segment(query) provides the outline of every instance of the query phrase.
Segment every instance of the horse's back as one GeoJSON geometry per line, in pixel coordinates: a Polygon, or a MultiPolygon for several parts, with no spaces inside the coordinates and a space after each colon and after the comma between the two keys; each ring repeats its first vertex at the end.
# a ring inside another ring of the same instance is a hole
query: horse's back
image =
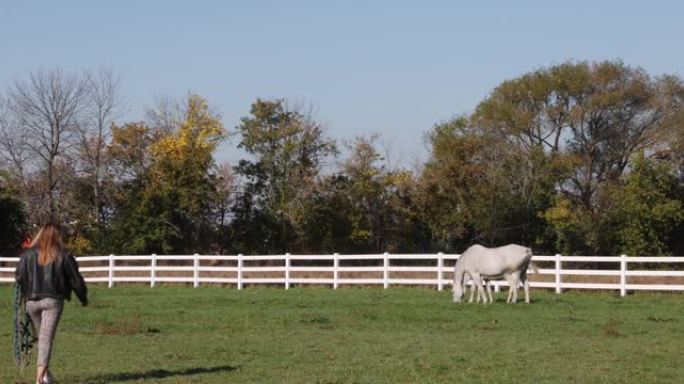
{"type": "Polygon", "coordinates": [[[499,257],[502,255],[520,255],[531,256],[532,252],[531,248],[516,244],[509,244],[504,246],[491,248],[478,244],[474,244],[467,249],[463,254],[464,255],[468,254],[474,256],[479,257],[487,255],[488,256],[499,257]]]}
{"type": "Polygon", "coordinates": [[[531,248],[516,244],[509,244],[504,246],[496,248],[497,252],[503,254],[519,256],[528,257],[532,257],[532,252],[531,248]]]}
{"type": "Polygon", "coordinates": [[[472,255],[475,256],[479,256],[483,254],[487,253],[492,249],[483,246],[479,244],[475,244],[467,248],[462,254],[462,256],[472,255]]]}
{"type": "Polygon", "coordinates": [[[467,249],[462,255],[464,266],[476,269],[486,274],[492,274],[519,269],[527,264],[532,256],[532,252],[530,248],[515,244],[511,244],[499,247],[491,248],[476,244],[467,249]]]}

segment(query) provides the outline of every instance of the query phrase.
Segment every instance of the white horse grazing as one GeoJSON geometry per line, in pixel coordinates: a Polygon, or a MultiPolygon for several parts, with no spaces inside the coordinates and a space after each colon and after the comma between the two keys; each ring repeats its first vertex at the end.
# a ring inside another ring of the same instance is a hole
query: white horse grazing
{"type": "Polygon", "coordinates": [[[456,262],[454,270],[453,301],[457,303],[461,302],[465,293],[464,278],[466,273],[470,276],[473,282],[473,288],[477,290],[479,302],[481,298],[486,304],[487,298],[482,288],[482,279],[492,280],[505,278],[509,284],[508,304],[517,302],[518,290],[518,284],[523,283],[526,303],[529,303],[529,283],[527,279],[527,269],[530,265],[532,254],[532,249],[518,245],[511,244],[506,246],[495,248],[489,248],[479,245],[474,245],[467,249],[456,262]]]}

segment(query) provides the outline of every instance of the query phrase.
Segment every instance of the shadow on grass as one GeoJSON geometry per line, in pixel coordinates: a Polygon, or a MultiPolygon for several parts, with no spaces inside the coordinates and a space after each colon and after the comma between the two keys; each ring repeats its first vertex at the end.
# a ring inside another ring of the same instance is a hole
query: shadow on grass
{"type": "Polygon", "coordinates": [[[228,372],[236,370],[237,368],[233,366],[225,365],[226,366],[221,366],[205,368],[191,368],[175,370],[158,369],[150,370],[143,372],[133,372],[112,374],[108,374],[93,376],[86,379],[82,382],[89,383],[109,383],[146,380],[153,379],[160,379],[178,376],[188,376],[200,374],[223,372],[228,372]]]}

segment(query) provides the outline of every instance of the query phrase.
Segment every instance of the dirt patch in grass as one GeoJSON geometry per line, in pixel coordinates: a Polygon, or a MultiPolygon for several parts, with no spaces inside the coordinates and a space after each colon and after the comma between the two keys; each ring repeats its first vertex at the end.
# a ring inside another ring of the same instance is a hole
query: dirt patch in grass
{"type": "Polygon", "coordinates": [[[303,314],[300,320],[301,323],[308,324],[316,326],[321,329],[331,330],[335,328],[335,327],[330,318],[324,315],[318,314],[303,314]]]}
{"type": "Polygon", "coordinates": [[[606,336],[613,337],[619,337],[623,336],[623,334],[617,330],[617,326],[622,323],[621,322],[614,319],[609,319],[601,328],[602,333],[606,336]]]}
{"type": "Polygon", "coordinates": [[[94,325],[93,334],[102,335],[123,335],[128,336],[142,334],[156,334],[161,332],[159,328],[147,326],[147,327],[142,325],[140,314],[135,316],[127,317],[120,319],[114,322],[98,323],[94,325]]]}
{"type": "Polygon", "coordinates": [[[649,316],[645,319],[648,321],[660,323],[667,322],[673,322],[677,320],[673,318],[667,318],[655,316],[649,316]]]}

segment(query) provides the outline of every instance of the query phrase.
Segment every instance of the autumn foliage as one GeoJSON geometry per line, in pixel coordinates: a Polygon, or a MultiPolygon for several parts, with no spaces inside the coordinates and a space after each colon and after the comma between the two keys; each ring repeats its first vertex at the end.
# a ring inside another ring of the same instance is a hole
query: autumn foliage
{"type": "Polygon", "coordinates": [[[178,103],[159,103],[144,121],[122,122],[90,104],[86,95],[108,95],[91,91],[97,77],[84,82],[56,71],[30,75],[82,93],[67,101],[83,107],[61,116],[61,135],[49,154],[33,151],[51,128],[49,120],[31,120],[32,130],[24,129],[26,108],[42,90],[29,88],[33,83],[18,81],[0,104],[1,179],[0,204],[4,253],[9,253],[33,225],[53,216],[70,225],[73,249],[80,254],[139,253],[276,253],[459,252],[474,242],[493,246],[514,242],[531,245],[537,253],[601,254],[684,254],[684,176],[684,83],[675,75],[654,76],[618,61],[569,62],[530,72],[499,84],[472,112],[436,124],[424,134],[429,156],[414,168],[390,164],[372,132],[343,142],[329,138],[322,124],[303,108],[290,107],[285,99],[257,100],[235,128],[227,128],[205,99],[193,93],[178,103]],[[243,152],[242,161],[216,164],[216,156],[221,144],[231,144],[243,152]],[[79,114],[89,110],[101,111],[98,120],[79,114]]]}

